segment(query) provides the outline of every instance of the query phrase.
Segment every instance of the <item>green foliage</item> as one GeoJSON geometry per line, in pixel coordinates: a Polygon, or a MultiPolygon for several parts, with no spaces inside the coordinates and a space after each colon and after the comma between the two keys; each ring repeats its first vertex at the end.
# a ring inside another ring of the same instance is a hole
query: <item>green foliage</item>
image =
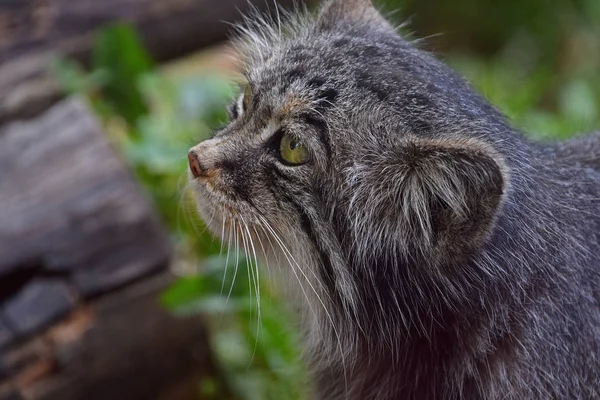
{"type": "Polygon", "coordinates": [[[105,100],[124,118],[130,123],[134,123],[138,118],[147,113],[147,108],[143,98],[136,86],[140,76],[151,71],[153,64],[150,57],[140,44],[137,34],[130,26],[123,24],[116,24],[98,32],[96,38],[92,56],[92,64],[98,70],[102,70],[108,76],[102,88],[105,100]]]}
{"type": "Polygon", "coordinates": [[[598,33],[600,16],[600,3],[596,0],[459,0],[380,0],[389,9],[401,9],[403,17],[410,17],[411,28],[416,30],[420,36],[439,35],[434,41],[445,49],[460,49],[487,55],[491,55],[499,51],[516,38],[520,41],[529,43],[534,51],[531,55],[542,57],[546,63],[552,63],[559,58],[569,37],[580,32],[589,31],[598,33]]]}
{"type": "Polygon", "coordinates": [[[299,358],[297,333],[290,326],[291,316],[273,294],[261,284],[259,305],[256,297],[248,296],[252,292],[256,293],[257,289],[255,278],[257,273],[256,266],[238,254],[226,258],[218,254],[204,259],[204,270],[202,274],[183,278],[163,294],[161,300],[164,305],[178,315],[201,314],[219,316],[213,322],[212,347],[220,362],[220,366],[229,387],[237,399],[252,400],[305,399],[305,373],[299,358]]]}
{"type": "Polygon", "coordinates": [[[395,16],[399,22],[404,17],[410,16],[408,29],[415,31],[414,38],[428,37],[422,47],[432,49],[470,80],[479,90],[512,119],[515,125],[536,138],[564,138],[598,128],[600,121],[598,107],[600,101],[600,41],[600,2],[596,0],[459,0],[381,0],[387,9],[401,8],[402,13],[395,16]]]}
{"type": "Polygon", "coordinates": [[[521,68],[513,60],[498,58],[492,61],[486,61],[467,56],[454,56],[446,60],[455,68],[465,74],[478,90],[507,115],[515,126],[523,130],[527,135],[540,139],[564,139],[576,134],[590,131],[600,126],[600,119],[597,111],[600,100],[600,86],[596,87],[592,81],[583,78],[569,77],[564,83],[558,84],[556,74],[544,67],[528,71],[521,68]]]}

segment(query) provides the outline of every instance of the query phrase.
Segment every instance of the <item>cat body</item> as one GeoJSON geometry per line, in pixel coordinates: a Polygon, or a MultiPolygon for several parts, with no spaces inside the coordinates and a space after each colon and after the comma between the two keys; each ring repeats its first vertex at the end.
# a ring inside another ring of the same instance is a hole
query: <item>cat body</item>
{"type": "Polygon", "coordinates": [[[232,122],[212,138],[194,147],[189,153],[199,210],[216,234],[262,244],[258,251],[290,281],[288,291],[301,305],[308,355],[317,385],[317,397],[324,400],[531,399],[600,399],[600,133],[556,144],[530,142],[509,124],[505,117],[441,62],[401,38],[367,0],[327,2],[316,19],[306,15],[274,27],[260,20],[243,32],[242,44],[248,88],[231,109],[232,122]]]}

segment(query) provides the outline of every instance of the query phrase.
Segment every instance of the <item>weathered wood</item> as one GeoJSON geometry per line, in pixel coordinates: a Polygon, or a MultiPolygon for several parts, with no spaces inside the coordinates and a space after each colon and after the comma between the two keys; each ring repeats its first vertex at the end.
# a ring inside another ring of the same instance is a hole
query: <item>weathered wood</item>
{"type": "MultiPolygon", "coordinates": [[[[215,371],[210,356],[206,332],[202,319],[198,317],[175,318],[160,307],[157,302],[158,295],[172,278],[165,274],[133,285],[115,294],[108,295],[88,306],[78,308],[65,320],[34,339],[0,355],[0,361],[10,373],[4,391],[17,398],[47,400],[118,400],[167,398],[171,400],[198,400],[198,386],[199,376],[213,375],[215,371]],[[166,395],[176,389],[177,397],[166,395]],[[189,388],[182,391],[181,387],[189,388]]],[[[2,389],[0,384],[0,398],[2,398],[2,389]]]]}
{"type": "MultiPolygon", "coordinates": [[[[0,3],[0,123],[12,119],[32,116],[58,99],[61,94],[48,69],[51,58],[56,55],[70,56],[86,60],[95,29],[111,21],[129,21],[137,27],[148,50],[157,61],[173,59],[223,39],[231,29],[230,23],[240,20],[242,15],[253,3],[259,10],[274,9],[273,0],[101,0],[6,0],[0,3]]],[[[278,0],[281,5],[290,6],[295,0],[278,0]]]]}
{"type": "Polygon", "coordinates": [[[0,319],[12,333],[20,335],[36,331],[71,309],[75,301],[102,293],[165,267],[170,258],[170,243],[149,202],[124,164],[107,142],[101,128],[82,101],[72,98],[60,103],[38,119],[12,124],[0,130],[0,301],[5,302],[0,308],[0,319]]]}
{"type": "MultiPolygon", "coordinates": [[[[14,335],[10,329],[8,327],[6,323],[3,319],[0,319],[0,350],[13,340],[14,335]]],[[[0,366],[0,381],[2,378],[2,370],[0,366]]]]}
{"type": "Polygon", "coordinates": [[[74,304],[74,299],[66,282],[58,279],[38,279],[29,283],[13,297],[7,300],[3,305],[3,315],[15,335],[27,335],[35,332],[36,329],[48,322],[58,318],[70,310],[74,304]]]}

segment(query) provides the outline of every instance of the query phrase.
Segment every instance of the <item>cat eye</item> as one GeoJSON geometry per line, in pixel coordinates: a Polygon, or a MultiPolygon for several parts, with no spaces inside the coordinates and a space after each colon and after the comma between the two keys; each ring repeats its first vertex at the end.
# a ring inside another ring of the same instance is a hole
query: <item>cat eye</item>
{"type": "Polygon", "coordinates": [[[281,138],[279,151],[281,159],[286,163],[293,165],[299,165],[305,163],[310,159],[308,150],[304,144],[297,138],[288,134],[284,134],[281,138]]]}

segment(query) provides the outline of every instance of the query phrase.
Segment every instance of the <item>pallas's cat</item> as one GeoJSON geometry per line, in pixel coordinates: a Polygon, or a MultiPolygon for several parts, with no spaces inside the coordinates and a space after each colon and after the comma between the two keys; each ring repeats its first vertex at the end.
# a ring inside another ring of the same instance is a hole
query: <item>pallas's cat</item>
{"type": "Polygon", "coordinates": [[[502,115],[447,66],[402,38],[367,0],[339,0],[324,4],[317,16],[302,15],[272,25],[258,19],[243,30],[240,44],[248,85],[231,108],[229,125],[190,150],[191,181],[201,213],[216,235],[234,235],[265,244],[254,248],[289,284],[284,291],[301,306],[306,343],[320,400],[532,399],[600,399],[600,136],[596,134],[557,144],[533,143],[525,139],[502,115]]]}

